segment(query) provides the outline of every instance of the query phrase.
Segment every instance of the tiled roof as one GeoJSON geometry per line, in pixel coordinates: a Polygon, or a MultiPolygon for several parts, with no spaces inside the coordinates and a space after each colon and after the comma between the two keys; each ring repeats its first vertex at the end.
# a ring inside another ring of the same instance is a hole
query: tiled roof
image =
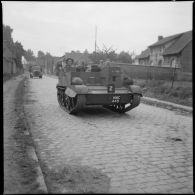
{"type": "Polygon", "coordinates": [[[61,60],[62,57],[53,57],[53,60],[54,64],[61,60]]]}
{"type": "Polygon", "coordinates": [[[146,50],[142,51],[142,53],[135,58],[139,58],[138,59],[148,58],[150,54],[150,49],[148,47],[146,50]]]}
{"type": "Polygon", "coordinates": [[[80,60],[83,61],[88,61],[86,62],[91,63],[91,61],[88,56],[88,54],[85,54],[77,52],[72,52],[70,53],[66,53],[64,56],[60,57],[55,57],[54,61],[55,63],[63,61],[64,59],[71,58],[76,62],[80,60]]]}
{"type": "Polygon", "coordinates": [[[192,40],[192,31],[187,31],[189,32],[184,33],[178,40],[165,50],[164,54],[162,55],[168,55],[175,54],[181,52],[186,45],[192,40]]]}
{"type": "Polygon", "coordinates": [[[163,38],[160,40],[149,46],[150,47],[152,47],[162,45],[177,38],[181,36],[183,33],[179,33],[179,34],[174,35],[163,38]]]}
{"type": "Polygon", "coordinates": [[[85,61],[90,61],[90,59],[89,59],[87,54],[85,54],[77,52],[72,52],[70,53],[66,53],[65,56],[66,58],[70,58],[74,59],[74,61],[84,60],[85,61]]]}
{"type": "Polygon", "coordinates": [[[71,58],[75,60],[73,61],[75,61],[79,60],[82,56],[82,54],[80,53],[66,53],[65,56],[67,58],[71,58]]]}

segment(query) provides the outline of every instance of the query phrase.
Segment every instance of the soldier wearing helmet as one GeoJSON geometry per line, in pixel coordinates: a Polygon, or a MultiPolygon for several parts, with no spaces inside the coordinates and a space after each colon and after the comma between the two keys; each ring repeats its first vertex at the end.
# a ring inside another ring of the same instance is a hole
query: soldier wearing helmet
{"type": "Polygon", "coordinates": [[[71,68],[74,64],[74,60],[71,58],[67,58],[65,62],[66,62],[65,70],[68,71],[70,71],[71,68]]]}
{"type": "Polygon", "coordinates": [[[71,68],[74,64],[74,60],[71,58],[64,59],[66,58],[64,58],[62,62],[62,67],[64,71],[70,71],[71,68]]]}

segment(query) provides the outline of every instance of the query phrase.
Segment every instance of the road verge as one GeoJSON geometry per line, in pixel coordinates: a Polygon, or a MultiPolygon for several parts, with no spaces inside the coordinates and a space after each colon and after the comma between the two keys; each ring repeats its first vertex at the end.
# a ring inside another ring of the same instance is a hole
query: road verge
{"type": "Polygon", "coordinates": [[[165,108],[171,110],[184,112],[188,113],[192,113],[193,112],[193,108],[188,106],[184,106],[179,104],[177,104],[170,102],[160,100],[153,98],[146,97],[142,97],[141,100],[141,102],[146,104],[153,105],[159,107],[165,108]]]}
{"type": "MultiPolygon", "coordinates": [[[[27,193],[34,194],[47,193],[47,189],[45,185],[44,179],[40,168],[38,160],[35,153],[33,140],[32,139],[26,119],[24,111],[24,104],[23,106],[25,82],[26,78],[25,75],[21,75],[15,78],[17,85],[12,85],[17,87],[14,94],[13,87],[11,87],[9,93],[12,92],[14,97],[9,100],[12,101],[13,101],[13,107],[9,110],[10,114],[9,118],[15,117],[16,119],[14,123],[13,129],[8,126],[4,127],[4,134],[10,132],[10,134],[4,142],[6,142],[6,146],[4,143],[4,151],[6,151],[6,154],[4,154],[4,165],[9,163],[9,166],[6,166],[6,177],[4,174],[4,178],[7,183],[4,183],[4,193],[24,194],[29,194],[27,193]]],[[[7,109],[9,101],[3,107],[7,109]]],[[[13,123],[10,118],[7,124],[13,123]]]]}

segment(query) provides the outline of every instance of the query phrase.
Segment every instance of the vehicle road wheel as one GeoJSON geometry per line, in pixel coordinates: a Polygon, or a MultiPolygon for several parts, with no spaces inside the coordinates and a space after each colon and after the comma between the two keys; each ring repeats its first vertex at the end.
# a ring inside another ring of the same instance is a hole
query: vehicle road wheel
{"type": "Polygon", "coordinates": [[[58,89],[57,94],[57,98],[60,105],[62,109],[63,109],[70,114],[76,114],[78,111],[76,107],[77,103],[77,98],[75,97],[76,98],[72,98],[68,96],[64,93],[65,89],[61,90],[63,89],[58,89]]]}
{"type": "Polygon", "coordinates": [[[77,102],[77,98],[76,97],[74,98],[68,97],[70,96],[65,95],[64,101],[64,105],[66,110],[69,114],[76,114],[77,112],[76,106],[77,102]]]}

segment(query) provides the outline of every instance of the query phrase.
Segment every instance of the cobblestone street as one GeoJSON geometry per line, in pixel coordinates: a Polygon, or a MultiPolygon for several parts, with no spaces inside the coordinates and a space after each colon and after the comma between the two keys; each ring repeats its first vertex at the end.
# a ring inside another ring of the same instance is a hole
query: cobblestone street
{"type": "Polygon", "coordinates": [[[25,101],[25,112],[27,115],[36,149],[40,162],[44,163],[51,169],[62,170],[65,165],[69,165],[88,166],[99,170],[110,178],[108,185],[107,193],[193,193],[193,170],[192,147],[192,115],[186,115],[177,113],[169,110],[148,105],[142,103],[136,108],[123,115],[118,114],[100,107],[95,107],[87,108],[75,116],[68,114],[60,108],[57,99],[57,91],[56,89],[57,79],[49,77],[43,76],[43,79],[28,79],[26,85],[27,85],[25,101]]]}

